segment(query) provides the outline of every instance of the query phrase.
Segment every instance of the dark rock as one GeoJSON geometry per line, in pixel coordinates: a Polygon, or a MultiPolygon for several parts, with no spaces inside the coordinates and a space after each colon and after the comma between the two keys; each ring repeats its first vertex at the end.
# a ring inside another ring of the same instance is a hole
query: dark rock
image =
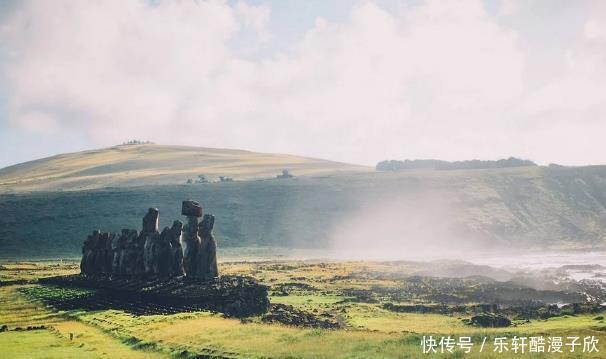
{"type": "Polygon", "coordinates": [[[507,327],[511,325],[511,321],[506,317],[502,315],[489,313],[484,313],[471,317],[470,324],[482,327],[507,327]]]}
{"type": "MultiPolygon", "coordinates": [[[[335,329],[340,328],[339,322],[328,319],[323,319],[311,313],[295,309],[295,308],[289,305],[281,304],[271,304],[269,313],[262,316],[261,320],[264,322],[278,322],[283,324],[301,327],[307,327],[329,329],[335,329]]],[[[324,316],[332,317],[331,315],[325,313],[324,316]]]]}

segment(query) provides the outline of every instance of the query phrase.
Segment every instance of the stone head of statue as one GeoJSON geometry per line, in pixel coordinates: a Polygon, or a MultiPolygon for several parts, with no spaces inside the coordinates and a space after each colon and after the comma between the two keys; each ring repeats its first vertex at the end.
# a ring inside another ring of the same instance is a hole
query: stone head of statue
{"type": "Polygon", "coordinates": [[[205,214],[202,221],[200,223],[198,227],[200,236],[201,235],[207,235],[211,233],[212,233],[213,227],[214,229],[215,216],[210,214],[205,214]]]}

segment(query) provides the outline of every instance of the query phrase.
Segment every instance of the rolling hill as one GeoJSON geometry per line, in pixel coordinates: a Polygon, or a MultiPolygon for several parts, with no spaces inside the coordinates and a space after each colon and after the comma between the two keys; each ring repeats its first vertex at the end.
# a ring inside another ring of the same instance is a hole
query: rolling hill
{"type": "Polygon", "coordinates": [[[122,228],[140,228],[142,217],[150,206],[160,208],[160,226],[170,225],[174,219],[184,219],[180,214],[180,202],[185,199],[200,200],[206,211],[217,215],[216,232],[220,247],[281,247],[317,249],[346,256],[356,252],[366,256],[384,253],[391,255],[422,256],[426,253],[446,253],[458,249],[465,255],[476,249],[518,250],[604,247],[606,243],[606,166],[572,167],[546,167],[535,166],[497,169],[439,171],[435,170],[416,170],[396,172],[343,172],[328,176],[303,176],[285,180],[274,179],[182,185],[160,185],[57,192],[8,193],[0,194],[0,258],[78,256],[82,242],[93,229],[117,232],[122,228]]]}
{"type": "Polygon", "coordinates": [[[268,154],[239,150],[146,144],[121,145],[108,148],[58,155],[15,165],[0,169],[0,192],[8,192],[74,190],[94,189],[106,187],[117,187],[151,185],[184,184],[189,179],[195,179],[200,175],[204,175],[211,180],[215,180],[220,176],[226,176],[238,180],[244,180],[274,177],[284,169],[288,169],[295,175],[325,175],[346,172],[372,171],[372,168],[330,161],[283,154],[268,154]]]}

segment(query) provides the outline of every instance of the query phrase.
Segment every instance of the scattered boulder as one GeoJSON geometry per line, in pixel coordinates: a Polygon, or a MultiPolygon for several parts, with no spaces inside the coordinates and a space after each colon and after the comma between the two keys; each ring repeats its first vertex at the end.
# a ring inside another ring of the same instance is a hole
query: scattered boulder
{"type": "Polygon", "coordinates": [[[470,321],[470,325],[475,325],[481,327],[489,327],[493,328],[502,327],[507,327],[512,325],[511,320],[504,316],[499,314],[484,313],[472,317],[470,321]]]}
{"type": "Polygon", "coordinates": [[[270,304],[270,311],[262,316],[261,321],[268,323],[276,322],[299,327],[304,327],[328,329],[336,329],[341,327],[336,320],[324,319],[311,313],[295,309],[293,306],[282,304],[270,304]]]}

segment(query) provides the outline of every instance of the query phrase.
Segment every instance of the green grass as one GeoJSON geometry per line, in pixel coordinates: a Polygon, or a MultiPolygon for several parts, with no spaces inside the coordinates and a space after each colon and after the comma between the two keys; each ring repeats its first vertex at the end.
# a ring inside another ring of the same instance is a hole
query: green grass
{"type": "Polygon", "coordinates": [[[0,333],[0,349],[6,358],[19,359],[58,358],[81,358],[85,356],[95,358],[102,357],[93,352],[88,352],[71,344],[48,330],[34,330],[36,331],[18,332],[12,332],[0,333]]]}
{"type": "MultiPolygon", "coordinates": [[[[422,335],[447,336],[472,336],[477,346],[485,336],[490,343],[497,336],[597,336],[602,352],[606,341],[606,328],[602,313],[587,315],[554,317],[547,320],[532,320],[528,323],[516,322],[517,326],[505,328],[480,328],[466,325],[457,315],[396,313],[381,309],[381,303],[362,303],[342,300],[350,298],[339,293],[349,288],[397,285],[397,280],[387,279],[397,273],[404,275],[415,271],[415,267],[405,263],[342,262],[323,263],[315,261],[283,261],[279,262],[245,262],[221,263],[224,273],[250,273],[274,288],[284,284],[303,283],[308,285],[307,290],[296,287],[287,296],[272,296],[272,302],[282,302],[316,314],[333,313],[346,325],[343,329],[327,330],[263,323],[259,316],[244,321],[206,312],[137,316],[118,310],[76,310],[59,312],[43,303],[45,299],[79,298],[89,291],[70,290],[31,284],[0,287],[0,324],[8,324],[11,331],[0,333],[1,354],[9,358],[79,358],[83,357],[124,358],[218,356],[228,358],[292,358],[311,359],[338,358],[342,359],[363,358],[414,358],[422,356],[420,347],[422,335]],[[17,326],[23,327],[45,325],[46,330],[14,331],[17,326]],[[345,281],[331,281],[336,275],[350,278],[345,281]]],[[[46,276],[45,269],[52,272],[69,271],[69,262],[59,267],[52,263],[13,263],[14,268],[35,269],[38,276],[46,276]]],[[[482,354],[474,353],[464,357],[477,358],[516,358],[514,354],[495,354],[490,351],[482,354]]],[[[463,357],[460,351],[455,354],[431,356],[449,358],[463,357]]],[[[525,355],[532,358],[551,358],[560,356],[545,354],[536,356],[525,355]]],[[[599,358],[600,354],[582,357],[599,358]]],[[[22,272],[29,277],[31,273],[22,272]]]]}
{"type": "Polygon", "coordinates": [[[91,296],[95,294],[94,290],[87,289],[73,288],[64,288],[49,286],[34,286],[30,287],[26,287],[21,289],[22,292],[29,296],[43,301],[66,300],[72,300],[83,299],[91,296]]]}

